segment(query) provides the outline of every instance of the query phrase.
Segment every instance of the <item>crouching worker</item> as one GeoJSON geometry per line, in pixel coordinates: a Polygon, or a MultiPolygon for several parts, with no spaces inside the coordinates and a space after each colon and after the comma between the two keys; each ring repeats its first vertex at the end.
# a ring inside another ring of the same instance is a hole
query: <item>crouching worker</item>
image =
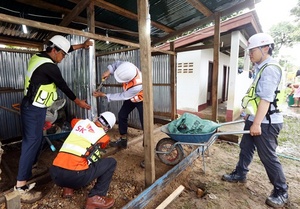
{"type": "Polygon", "coordinates": [[[78,189],[86,186],[96,179],[94,187],[89,191],[86,203],[85,209],[106,209],[111,208],[114,204],[115,200],[106,196],[116,167],[116,160],[113,158],[101,158],[100,152],[101,148],[101,141],[105,140],[110,137],[105,133],[114,126],[116,121],[115,115],[110,112],[104,112],[93,122],[88,119],[78,121],[63,144],[50,169],[51,178],[58,186],[63,187],[63,197],[72,197],[74,189],[78,189]]]}

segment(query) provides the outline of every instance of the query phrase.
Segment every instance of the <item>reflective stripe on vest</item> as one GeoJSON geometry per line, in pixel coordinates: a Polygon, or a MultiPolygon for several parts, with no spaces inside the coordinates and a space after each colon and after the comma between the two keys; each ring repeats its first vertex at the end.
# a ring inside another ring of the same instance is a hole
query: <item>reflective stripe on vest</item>
{"type": "MultiPolygon", "coordinates": [[[[72,154],[78,156],[82,157],[86,157],[91,153],[88,153],[88,150],[94,145],[106,134],[104,130],[103,129],[98,127],[91,121],[87,119],[83,120],[78,121],[65,141],[61,148],[59,152],[64,152],[72,154]]],[[[100,155],[100,151],[96,153],[100,159],[100,155]]],[[[91,161],[89,160],[88,160],[90,165],[91,161]]],[[[98,159],[94,159],[95,161],[98,159]]]]}
{"type": "MultiPolygon", "coordinates": [[[[49,84],[40,86],[34,97],[32,105],[43,108],[48,107],[50,107],[57,98],[56,85],[53,83],[49,84]]],[[[27,95],[28,88],[30,84],[30,80],[33,73],[38,67],[45,63],[53,63],[53,62],[50,58],[40,57],[36,55],[33,55],[29,62],[28,69],[28,70],[25,77],[24,90],[24,95],[27,95]]]]}
{"type": "MultiPolygon", "coordinates": [[[[142,77],[141,70],[140,72],[137,68],[137,74],[132,80],[127,83],[123,83],[123,87],[124,91],[125,91],[135,86],[143,84],[142,83],[142,77]]],[[[143,90],[142,90],[135,95],[135,96],[130,99],[133,102],[139,102],[143,101],[143,90]]]]}
{"type": "MultiPolygon", "coordinates": [[[[263,65],[261,69],[260,69],[251,85],[246,94],[243,98],[242,100],[242,104],[241,105],[244,110],[246,113],[247,114],[255,115],[257,111],[258,105],[260,101],[260,97],[256,96],[256,90],[257,84],[260,78],[261,74],[266,67],[271,65],[276,66],[281,72],[281,67],[278,65],[274,63],[268,63],[264,65],[263,65]]],[[[274,100],[274,102],[277,98],[277,92],[274,93],[276,94],[274,100]]]]}

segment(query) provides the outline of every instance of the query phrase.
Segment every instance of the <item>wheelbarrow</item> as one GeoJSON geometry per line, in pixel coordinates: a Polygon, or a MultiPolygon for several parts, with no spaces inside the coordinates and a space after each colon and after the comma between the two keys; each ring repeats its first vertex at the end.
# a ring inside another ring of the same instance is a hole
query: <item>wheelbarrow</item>
{"type": "MultiPolygon", "coordinates": [[[[195,146],[199,147],[199,152],[201,152],[203,163],[204,173],[205,171],[205,159],[204,154],[208,149],[216,140],[220,135],[244,134],[249,134],[250,132],[249,130],[221,132],[218,132],[218,128],[208,133],[198,134],[178,134],[170,133],[168,129],[168,124],[161,127],[161,131],[170,137],[163,138],[158,141],[155,152],[162,163],[173,166],[177,164],[184,159],[185,155],[182,145],[188,145],[195,146]]],[[[236,121],[221,123],[218,127],[226,125],[230,125],[244,122],[244,120],[238,120],[236,121]]]]}

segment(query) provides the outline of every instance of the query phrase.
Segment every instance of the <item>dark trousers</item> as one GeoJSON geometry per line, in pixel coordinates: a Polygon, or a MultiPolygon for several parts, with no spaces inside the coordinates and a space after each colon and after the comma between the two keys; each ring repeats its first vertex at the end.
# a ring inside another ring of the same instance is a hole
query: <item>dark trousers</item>
{"type": "Polygon", "coordinates": [[[103,158],[95,163],[91,164],[87,170],[80,171],[76,171],[68,170],[55,166],[51,166],[50,171],[51,177],[55,184],[62,187],[66,187],[70,188],[77,189],[84,187],[91,183],[93,180],[97,179],[95,184],[87,196],[91,197],[97,195],[102,196],[106,196],[114,172],[116,167],[117,161],[113,158],[103,158]]]}
{"type": "Polygon", "coordinates": [[[127,134],[128,126],[128,117],[131,112],[136,108],[137,108],[141,125],[143,130],[143,102],[133,102],[130,100],[125,100],[118,114],[119,131],[120,135],[123,135],[127,134]]]}
{"type": "MultiPolygon", "coordinates": [[[[244,134],[241,141],[240,146],[241,149],[236,169],[238,173],[242,175],[246,175],[248,171],[248,167],[253,159],[253,155],[256,148],[259,157],[264,166],[270,181],[274,186],[275,189],[280,189],[286,191],[287,189],[286,179],[283,171],[282,166],[276,154],[276,149],[278,145],[277,138],[281,129],[283,124],[261,124],[261,128],[262,134],[259,136],[252,136],[249,134],[244,134]]],[[[247,120],[245,124],[244,130],[250,130],[250,128],[253,123],[247,120]]]]}
{"type": "Polygon", "coordinates": [[[43,136],[43,129],[46,116],[47,108],[41,108],[31,105],[25,96],[22,101],[21,108],[22,135],[22,144],[21,153],[17,178],[18,181],[22,181],[27,180],[31,177],[32,173],[31,174],[32,166],[37,162],[39,154],[42,148],[43,136]]]}

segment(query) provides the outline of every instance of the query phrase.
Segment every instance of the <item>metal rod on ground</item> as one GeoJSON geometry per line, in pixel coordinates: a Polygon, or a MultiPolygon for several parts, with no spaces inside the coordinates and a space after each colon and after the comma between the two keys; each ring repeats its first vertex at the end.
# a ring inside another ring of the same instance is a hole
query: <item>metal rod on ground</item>
{"type": "Polygon", "coordinates": [[[185,186],[181,185],[170,195],[157,207],[155,208],[158,209],[163,209],[170,204],[173,200],[179,196],[184,189],[184,187],[185,186]]]}

